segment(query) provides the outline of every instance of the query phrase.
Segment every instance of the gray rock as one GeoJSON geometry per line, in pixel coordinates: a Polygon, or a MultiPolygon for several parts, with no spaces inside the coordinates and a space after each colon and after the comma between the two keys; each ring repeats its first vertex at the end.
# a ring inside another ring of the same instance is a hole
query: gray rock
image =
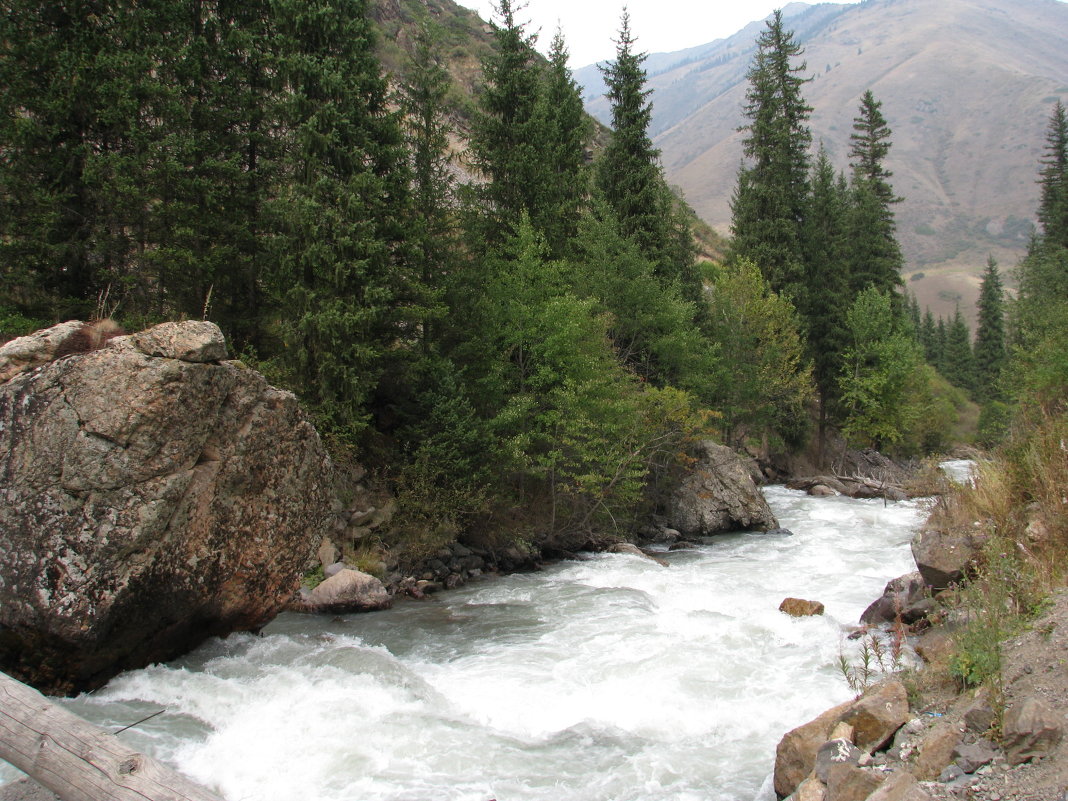
{"type": "Polygon", "coordinates": [[[838,764],[859,765],[865,753],[846,739],[832,739],[823,744],[817,752],[814,769],[814,774],[822,783],[827,784],[831,767],[838,764]]]}
{"type": "Polygon", "coordinates": [[[1015,765],[1047,755],[1061,740],[1063,732],[1060,718],[1041,700],[1035,697],[1029,697],[1009,708],[1004,715],[1002,741],[1009,763],[1015,765]]]}
{"type": "Polygon", "coordinates": [[[334,562],[324,567],[324,575],[326,578],[330,578],[345,570],[350,568],[343,562],[334,562]]]}
{"type": "Polygon", "coordinates": [[[374,577],[350,568],[344,567],[309,591],[302,590],[290,609],[299,612],[336,614],[371,611],[387,608],[391,605],[392,600],[381,581],[374,577]]]}
{"type": "Polygon", "coordinates": [[[0,346],[0,384],[7,381],[19,374],[48,363],[53,360],[63,344],[84,327],[85,323],[75,320],[71,320],[33,333],[27,336],[17,338],[0,346]]]}
{"type": "Polygon", "coordinates": [[[963,533],[945,530],[928,522],[913,538],[911,548],[917,567],[925,582],[934,591],[941,591],[960,581],[973,570],[986,537],[981,531],[963,533]]]}
{"type": "Polygon", "coordinates": [[[681,536],[703,536],[729,531],[758,529],[765,530],[778,528],[778,522],[752,477],[745,461],[729,448],[710,441],[703,441],[696,446],[694,455],[698,458],[692,470],[682,481],[671,497],[668,506],[668,526],[680,532],[681,536]]]}
{"type": "Polygon", "coordinates": [[[980,768],[991,763],[996,755],[993,745],[989,741],[981,739],[973,743],[960,743],[953,751],[953,756],[955,763],[963,773],[970,774],[974,773],[980,768]]]}
{"type": "MultiPolygon", "coordinates": [[[[260,375],[235,363],[201,363],[149,356],[114,339],[107,347],[52,362],[0,385],[0,427],[6,438],[0,461],[0,624],[7,628],[0,644],[0,668],[50,693],[90,690],[120,671],[174,658],[209,637],[263,626],[288,602],[330,523],[331,466],[319,438],[292,394],[271,388],[260,375]]],[[[174,323],[176,342],[184,325],[174,323]]]]}
{"type": "Polygon", "coordinates": [[[164,323],[128,337],[130,343],[142,353],[149,356],[177,359],[181,361],[195,363],[206,363],[222,361],[227,358],[227,349],[224,336],[216,324],[205,321],[185,321],[164,323]]]}
{"type": "Polygon", "coordinates": [[[913,623],[923,618],[932,608],[927,595],[927,588],[923,578],[918,570],[891,580],[885,587],[883,595],[869,606],[861,615],[860,622],[868,624],[893,623],[899,616],[904,623],[913,623]]]}

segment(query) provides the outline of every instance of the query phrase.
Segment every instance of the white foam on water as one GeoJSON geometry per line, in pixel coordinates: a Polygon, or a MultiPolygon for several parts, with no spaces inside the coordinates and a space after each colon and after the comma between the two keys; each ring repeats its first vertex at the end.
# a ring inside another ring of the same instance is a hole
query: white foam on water
{"type": "Polygon", "coordinates": [[[68,702],[74,711],[114,729],[164,707],[166,713],[121,736],[223,793],[228,800],[406,801],[427,797],[456,801],[551,799],[555,801],[762,801],[774,797],[768,779],[781,734],[851,695],[836,665],[845,634],[889,579],[913,569],[908,542],[923,513],[917,504],[813,497],[774,486],[766,492],[780,522],[795,535],[736,534],[712,538],[696,549],[664,553],[670,567],[631,555],[598,554],[531,574],[492,578],[423,602],[400,602],[391,611],[334,618],[285,615],[258,637],[243,634],[212,642],[181,661],[121,675],[100,692],[68,702]],[[793,619],[777,611],[786,596],[822,601],[828,611],[821,617],[793,619]]]}

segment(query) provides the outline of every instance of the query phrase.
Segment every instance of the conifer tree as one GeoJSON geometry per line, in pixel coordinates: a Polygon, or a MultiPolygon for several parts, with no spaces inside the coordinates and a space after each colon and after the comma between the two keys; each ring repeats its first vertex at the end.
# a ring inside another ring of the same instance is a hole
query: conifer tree
{"type": "Polygon", "coordinates": [[[1006,358],[1004,315],[1004,293],[996,260],[990,257],[982,280],[978,304],[978,322],[974,351],[976,375],[976,398],[982,401],[997,400],[1000,396],[999,380],[1006,358]]]}
{"type": "Polygon", "coordinates": [[[386,85],[372,51],[374,39],[364,0],[293,0],[276,4],[282,76],[288,88],[286,168],[290,181],[273,205],[280,231],[274,288],[282,309],[287,359],[306,398],[320,410],[326,420],[346,432],[358,431],[366,421],[365,405],[385,365],[387,352],[421,315],[406,303],[408,290],[402,266],[409,178],[401,128],[396,113],[389,109],[386,85]]]}
{"type": "Polygon", "coordinates": [[[972,392],[976,385],[976,375],[974,355],[972,349],[970,331],[958,307],[951,322],[946,331],[946,341],[943,359],[944,365],[943,374],[950,383],[972,392]]]}
{"type": "Polygon", "coordinates": [[[933,366],[937,364],[939,360],[937,351],[938,343],[938,334],[933,314],[928,306],[925,310],[922,320],[920,332],[920,342],[923,347],[925,360],[929,364],[933,366]]]}
{"type": "Polygon", "coordinates": [[[406,139],[412,162],[412,217],[407,234],[412,247],[411,266],[413,281],[420,291],[420,304],[426,311],[420,328],[424,355],[428,354],[437,339],[436,325],[445,315],[444,297],[456,246],[452,208],[453,196],[453,179],[450,170],[449,138],[450,128],[447,118],[447,98],[451,84],[449,74],[433,41],[429,23],[424,23],[417,32],[411,67],[402,85],[401,107],[403,112],[406,139]]]}
{"type": "Polygon", "coordinates": [[[488,181],[479,192],[485,240],[492,245],[498,245],[516,230],[522,213],[533,215],[541,197],[544,141],[536,113],[540,83],[534,47],[537,37],[526,33],[524,24],[518,21],[512,0],[501,0],[496,8],[499,21],[493,21],[493,50],[482,62],[484,83],[478,98],[470,145],[475,166],[488,181]]]}
{"type": "Polygon", "coordinates": [[[810,184],[811,190],[804,230],[805,279],[795,303],[807,330],[807,352],[813,366],[813,375],[819,400],[819,441],[823,443],[828,422],[834,418],[833,407],[838,395],[842,353],[846,345],[845,313],[850,304],[849,287],[849,269],[846,261],[845,218],[849,199],[844,184],[838,181],[825,148],[821,145],[814,166],[810,184]]]}
{"type": "Polygon", "coordinates": [[[750,163],[741,169],[732,205],[732,257],[748,259],[760,267],[775,292],[796,298],[802,291],[804,280],[803,234],[801,229],[807,197],[808,157],[811,135],[807,123],[811,110],[802,97],[801,89],[806,80],[800,76],[807,64],[793,65],[793,60],[804,53],[791,32],[784,29],[781,11],[776,9],[757,41],[757,51],[748,73],[748,81],[744,152],[750,163]]]}
{"type": "Polygon", "coordinates": [[[655,265],[657,276],[666,281],[678,280],[687,299],[694,300],[700,298],[700,280],[696,273],[689,229],[679,221],[670,191],[666,185],[659,162],[659,152],[653,145],[648,133],[652,109],[646,85],[645,54],[634,51],[636,40],[630,28],[629,15],[624,10],[616,46],[616,59],[602,69],[608,89],[607,95],[612,107],[612,138],[601,155],[596,171],[597,187],[614,213],[624,235],[635,243],[643,255],[655,265]]]}
{"type": "Polygon", "coordinates": [[[576,234],[582,205],[588,193],[588,173],[586,163],[586,145],[592,134],[592,122],[585,112],[578,87],[568,66],[568,53],[562,33],[558,30],[552,41],[549,56],[549,64],[544,76],[536,110],[536,123],[545,144],[542,167],[544,174],[541,184],[544,194],[532,214],[532,222],[544,235],[552,256],[559,257],[576,234]]]}
{"type": "Polygon", "coordinates": [[[901,285],[900,270],[904,261],[895,235],[896,229],[892,205],[900,201],[894,194],[888,179],[893,175],[885,166],[884,161],[889,151],[891,132],[881,112],[881,105],[868,89],[861,99],[859,116],[854,119],[851,152],[853,201],[850,224],[850,243],[851,283],[854,294],[871,285],[882,291],[892,291],[901,285]]]}
{"type": "Polygon", "coordinates": [[[1040,174],[1041,198],[1038,214],[1043,230],[1043,237],[1045,244],[1068,249],[1068,116],[1062,103],[1058,101],[1050,118],[1046,140],[1046,151],[1040,174]]]}

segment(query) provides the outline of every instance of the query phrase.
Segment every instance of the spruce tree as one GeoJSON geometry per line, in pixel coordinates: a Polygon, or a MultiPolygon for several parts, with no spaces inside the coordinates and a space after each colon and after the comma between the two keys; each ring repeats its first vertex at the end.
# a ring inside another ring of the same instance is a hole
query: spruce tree
{"type": "Polygon", "coordinates": [[[351,434],[366,423],[366,404],[385,365],[400,357],[396,346],[419,319],[419,312],[404,303],[408,291],[402,267],[409,179],[401,129],[396,112],[390,110],[385,82],[373,52],[374,39],[364,0],[289,0],[277,4],[281,76],[288,90],[285,126],[287,131],[286,168],[290,180],[273,205],[280,231],[274,288],[283,316],[286,356],[305,397],[317,407],[328,422],[351,434]]]}
{"type": "Polygon", "coordinates": [[[412,199],[408,238],[411,244],[411,268],[413,284],[420,292],[419,302],[425,311],[421,326],[421,338],[424,354],[428,354],[439,338],[436,327],[446,314],[444,298],[455,254],[456,240],[452,208],[454,187],[450,168],[448,108],[447,99],[451,84],[450,76],[433,41],[429,24],[425,23],[418,29],[410,68],[402,84],[401,105],[407,142],[412,162],[412,199]]]}
{"type": "Polygon", "coordinates": [[[544,141],[536,113],[540,83],[534,47],[537,37],[526,33],[524,24],[516,20],[516,10],[511,0],[501,0],[497,9],[498,21],[493,21],[493,49],[482,63],[484,84],[478,96],[470,146],[474,165],[487,181],[479,191],[481,228],[484,240],[491,245],[499,245],[516,230],[522,213],[533,214],[541,198],[544,141]]]}
{"type": "Polygon", "coordinates": [[[793,60],[804,53],[791,32],[784,29],[781,11],[776,9],[757,41],[757,51],[748,73],[748,81],[744,152],[750,163],[741,169],[732,205],[732,257],[748,259],[759,266],[775,292],[796,298],[802,291],[805,279],[802,224],[808,192],[808,151],[812,138],[807,122],[812,109],[804,101],[801,90],[806,80],[799,76],[806,70],[806,63],[793,66],[793,60]]]}
{"type": "Polygon", "coordinates": [[[1068,249],[1068,116],[1062,103],[1058,101],[1050,118],[1046,139],[1046,151],[1040,174],[1041,200],[1037,215],[1042,225],[1044,244],[1068,249]]]}
{"type": "Polygon", "coordinates": [[[990,256],[982,281],[978,303],[978,323],[974,349],[976,376],[976,398],[982,401],[997,400],[1000,396],[999,380],[1006,360],[1004,313],[1004,292],[996,261],[990,256]]]}
{"type": "Polygon", "coordinates": [[[814,166],[810,184],[811,190],[804,230],[805,258],[805,279],[795,303],[807,330],[807,352],[813,366],[813,375],[819,400],[819,442],[824,442],[827,424],[834,418],[834,406],[838,396],[842,352],[846,346],[845,313],[850,304],[848,265],[846,261],[845,219],[848,203],[846,188],[838,181],[825,148],[821,145],[814,166]]]}
{"type": "Polygon", "coordinates": [[[532,222],[543,234],[553,257],[560,257],[577,232],[581,209],[588,192],[588,170],[586,164],[586,146],[592,134],[592,122],[585,112],[578,87],[568,66],[568,52],[561,32],[557,31],[551,43],[548,67],[544,75],[536,109],[536,125],[544,142],[542,190],[543,194],[532,214],[532,222]]]}
{"type": "Polygon", "coordinates": [[[920,332],[920,342],[923,347],[925,360],[929,364],[933,366],[937,364],[938,360],[937,348],[938,346],[938,335],[934,317],[929,307],[925,309],[922,321],[920,332]]]}
{"type": "Polygon", "coordinates": [[[974,356],[972,349],[970,331],[958,307],[946,332],[946,342],[943,357],[944,367],[942,371],[947,380],[956,386],[972,392],[976,385],[976,372],[974,356]]]}
{"type": "Polygon", "coordinates": [[[851,152],[853,203],[850,225],[851,286],[854,294],[871,285],[881,291],[892,291],[901,285],[900,271],[904,262],[897,239],[892,205],[900,201],[894,194],[888,179],[893,175],[883,164],[890,148],[890,130],[881,112],[881,105],[868,89],[861,99],[859,116],[854,119],[851,152]]]}
{"type": "Polygon", "coordinates": [[[596,171],[597,187],[614,213],[623,234],[637,245],[641,253],[655,265],[658,275],[669,280],[689,270],[690,265],[677,264],[672,248],[675,241],[671,225],[673,212],[670,194],[665,184],[659,162],[659,152],[653,145],[648,133],[652,109],[646,85],[645,54],[635,51],[636,40],[630,28],[629,15],[624,11],[616,44],[616,59],[601,69],[608,88],[606,95],[612,107],[612,135],[597,164],[596,171]]]}

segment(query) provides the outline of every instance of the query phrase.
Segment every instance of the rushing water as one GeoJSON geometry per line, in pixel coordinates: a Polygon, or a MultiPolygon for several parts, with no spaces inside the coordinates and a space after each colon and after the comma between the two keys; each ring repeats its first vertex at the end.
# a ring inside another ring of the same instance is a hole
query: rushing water
{"type": "Polygon", "coordinates": [[[780,521],[794,536],[739,534],[711,538],[699,548],[665,553],[669,568],[635,556],[602,554],[528,574],[486,579],[426,601],[400,601],[392,611],[336,618],[283,615],[260,636],[242,635],[212,641],[184,660],[122,675],[98,692],[67,702],[72,710],[112,730],[164,708],[166,712],[120,735],[235,801],[371,801],[552,799],[580,801],[770,799],[774,747],[783,733],[851,695],[837,667],[845,635],[889,579],[913,569],[908,543],[923,513],[917,504],[819,498],[773,486],[765,492],[780,521]],[[823,617],[792,619],[776,610],[787,595],[824,602],[823,617]]]}

